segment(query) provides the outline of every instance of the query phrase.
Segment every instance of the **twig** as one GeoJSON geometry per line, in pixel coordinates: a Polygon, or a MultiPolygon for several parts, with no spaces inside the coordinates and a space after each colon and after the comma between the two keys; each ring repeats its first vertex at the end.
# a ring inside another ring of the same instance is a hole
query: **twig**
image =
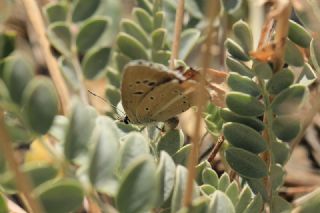
{"type": "Polygon", "coordinates": [[[4,117],[4,113],[2,109],[1,108],[0,115],[0,147],[5,158],[10,168],[14,174],[15,182],[19,191],[20,192],[21,192],[23,197],[26,202],[26,207],[30,207],[28,209],[30,213],[39,213],[43,212],[41,207],[39,203],[31,196],[32,192],[31,183],[28,176],[27,176],[22,172],[20,171],[19,166],[14,156],[14,151],[11,145],[11,140],[9,136],[5,130],[4,117]]]}
{"type": "Polygon", "coordinates": [[[183,21],[184,11],[184,0],[179,0],[178,3],[176,15],[175,20],[174,38],[173,43],[172,52],[170,60],[170,69],[174,69],[174,60],[178,58],[180,43],[180,38],[183,21]]]}
{"type": "Polygon", "coordinates": [[[62,111],[65,115],[69,104],[69,92],[65,84],[62,76],[60,72],[59,67],[57,62],[53,56],[50,50],[50,45],[47,39],[43,20],[39,9],[37,5],[35,0],[22,0],[27,14],[30,21],[34,29],[34,31],[39,40],[39,44],[41,48],[51,76],[59,95],[60,101],[61,101],[62,111]]]}
{"type": "Polygon", "coordinates": [[[213,165],[213,164],[215,157],[220,149],[224,142],[224,137],[223,135],[219,137],[213,149],[211,154],[210,155],[208,159],[208,161],[212,167],[213,165]]]}
{"type": "Polygon", "coordinates": [[[196,91],[197,97],[196,96],[197,104],[197,108],[198,110],[196,116],[196,122],[193,134],[191,138],[192,145],[191,147],[191,151],[188,158],[188,173],[186,189],[184,196],[183,204],[186,207],[190,206],[192,201],[193,185],[196,174],[195,168],[198,161],[199,149],[199,141],[201,137],[200,134],[201,121],[203,110],[206,100],[205,96],[202,94],[205,89],[206,81],[205,77],[210,63],[211,53],[212,40],[213,30],[212,24],[218,12],[214,10],[219,8],[218,1],[211,0],[206,4],[207,12],[207,16],[209,20],[208,23],[208,31],[205,43],[203,55],[203,67],[201,71],[201,79],[196,91]]]}

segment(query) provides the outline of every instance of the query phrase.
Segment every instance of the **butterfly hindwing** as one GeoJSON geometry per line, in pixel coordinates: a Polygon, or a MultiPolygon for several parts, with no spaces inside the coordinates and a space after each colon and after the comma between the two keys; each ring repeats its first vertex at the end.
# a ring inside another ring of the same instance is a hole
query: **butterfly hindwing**
{"type": "Polygon", "coordinates": [[[151,91],[142,99],[140,104],[136,107],[136,116],[137,120],[141,123],[146,123],[156,121],[165,121],[185,111],[194,105],[194,94],[196,87],[197,82],[190,80],[180,82],[177,80],[172,80],[158,86],[151,91]]]}
{"type": "Polygon", "coordinates": [[[125,111],[131,122],[135,123],[139,123],[136,119],[136,109],[140,103],[148,93],[156,87],[177,77],[173,72],[169,72],[164,66],[154,64],[141,61],[137,61],[139,62],[128,64],[124,69],[121,87],[121,94],[122,104],[125,111]]]}

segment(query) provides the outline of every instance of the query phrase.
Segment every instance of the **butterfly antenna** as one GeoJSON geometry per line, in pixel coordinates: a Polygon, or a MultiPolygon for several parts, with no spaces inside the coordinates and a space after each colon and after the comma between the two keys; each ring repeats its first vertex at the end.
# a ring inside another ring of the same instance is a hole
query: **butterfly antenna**
{"type": "Polygon", "coordinates": [[[117,110],[123,114],[125,117],[126,113],[119,109],[119,108],[112,104],[106,99],[96,94],[90,90],[88,89],[89,94],[90,94],[98,98],[111,106],[116,110],[117,110]]]}

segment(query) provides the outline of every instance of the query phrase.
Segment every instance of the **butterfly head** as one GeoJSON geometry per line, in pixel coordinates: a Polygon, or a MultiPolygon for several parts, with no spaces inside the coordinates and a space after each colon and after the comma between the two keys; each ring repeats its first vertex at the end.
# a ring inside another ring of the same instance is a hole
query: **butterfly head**
{"type": "Polygon", "coordinates": [[[130,124],[130,120],[128,116],[126,115],[123,119],[122,121],[126,124],[130,124]]]}

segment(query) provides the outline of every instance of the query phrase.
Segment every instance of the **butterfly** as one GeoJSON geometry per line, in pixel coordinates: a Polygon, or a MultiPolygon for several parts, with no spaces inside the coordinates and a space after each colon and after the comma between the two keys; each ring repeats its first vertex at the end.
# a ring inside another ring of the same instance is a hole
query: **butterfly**
{"type": "Polygon", "coordinates": [[[128,63],[124,68],[121,85],[121,95],[122,105],[126,115],[124,119],[124,123],[145,124],[155,122],[166,122],[175,119],[176,115],[186,111],[191,107],[195,105],[195,96],[196,88],[198,83],[194,80],[190,70],[184,75],[181,70],[179,71],[173,71],[162,65],[141,60],[137,60],[128,63]]]}

